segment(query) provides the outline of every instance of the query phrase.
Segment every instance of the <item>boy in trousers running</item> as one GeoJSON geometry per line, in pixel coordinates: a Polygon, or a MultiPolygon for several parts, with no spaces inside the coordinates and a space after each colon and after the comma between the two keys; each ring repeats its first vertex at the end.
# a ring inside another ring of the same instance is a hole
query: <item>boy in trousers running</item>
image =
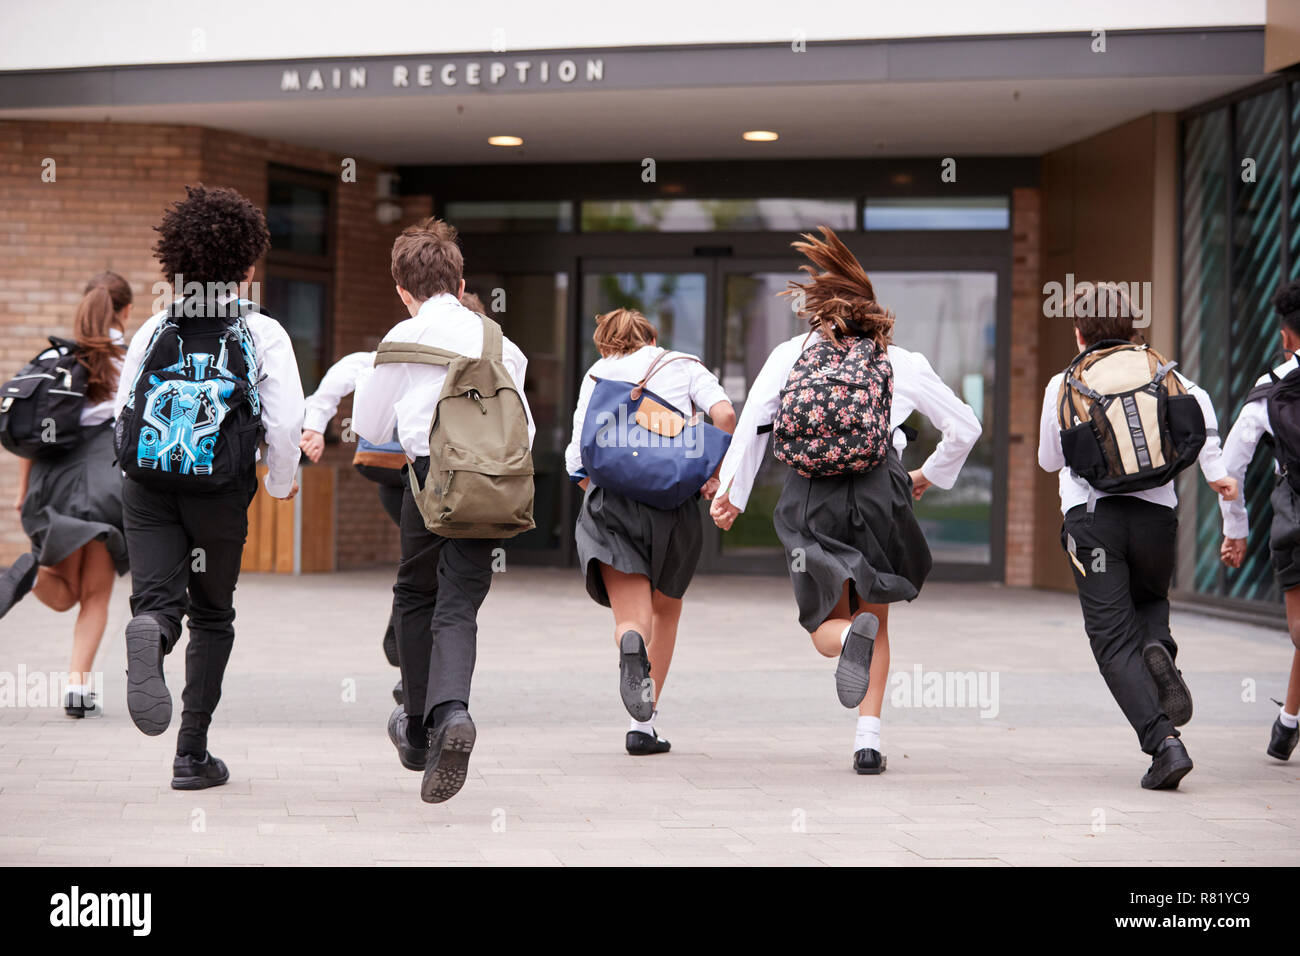
{"type": "MultiPolygon", "coordinates": [[[[403,493],[400,527],[401,557],[394,592],[393,612],[405,700],[391,715],[388,732],[404,768],[425,772],[420,793],[425,802],[439,803],[455,795],[464,784],[477,731],[467,709],[476,654],[477,614],[491,586],[493,554],[499,540],[443,537],[428,530],[409,485],[403,493]]],[[[459,301],[464,291],[463,262],[454,227],[432,218],[405,229],[393,244],[391,269],[397,292],[412,318],[396,324],[383,341],[413,343],[472,357],[483,355],[484,327],[482,319],[459,301]]],[[[447,370],[442,366],[397,363],[378,365],[358,378],[353,407],[353,430],[376,445],[389,440],[394,430],[421,486],[429,473],[429,432],[447,370]]],[[[527,362],[517,345],[503,338],[500,357],[522,400],[527,362]]],[[[529,444],[536,429],[524,400],[529,444]]]]}
{"type": "MultiPolygon", "coordinates": [[[[128,665],[127,709],[138,729],[151,736],[163,733],[171,721],[173,701],[164,680],[162,661],[179,640],[182,616],[188,615],[190,637],[186,651],[183,711],[173,769],[173,789],[201,789],[225,784],[230,777],[225,763],[207,751],[207,734],[235,638],[233,597],[248,528],[247,509],[257,489],[256,448],[226,430],[199,440],[198,430],[226,400],[218,388],[197,411],[184,397],[140,407],[151,382],[160,390],[178,366],[163,370],[153,340],[161,322],[175,321],[184,364],[198,385],[218,380],[235,352],[243,352],[251,408],[266,443],[266,492],[279,499],[292,498],[298,491],[296,476],[304,399],[292,343],[283,327],[242,298],[271,239],[262,212],[236,191],[199,184],[164,214],[154,252],[176,296],[172,308],[149,319],[132,339],[119,382],[114,411],[122,430],[124,409],[131,407],[131,421],[146,419],[148,428],[166,428],[172,486],[147,472],[123,479],[124,522],[132,573],[131,619],[126,630],[128,665]],[[232,336],[239,316],[241,339],[230,338],[218,355],[185,351],[200,339],[199,327],[224,325],[232,336]],[[228,480],[215,481],[217,470],[228,474],[228,480]],[[223,459],[222,447],[238,448],[223,459]],[[205,447],[215,440],[218,452],[205,447]]],[[[231,398],[224,418],[234,419],[244,403],[231,398]]],[[[123,468],[132,463],[118,450],[123,468]]]]}
{"type": "MultiPolygon", "coordinates": [[[[1040,426],[1039,465],[1049,472],[1058,472],[1063,520],[1062,538],[1076,582],[1086,630],[1102,676],[1152,762],[1140,785],[1147,789],[1174,789],[1193,766],[1176,728],[1191,718],[1191,694],[1174,664],[1177,648],[1170,631],[1168,594],[1174,568],[1177,521],[1174,481],[1143,491],[1108,495],[1094,489],[1065,464],[1057,406],[1065,373],[1056,374],[1046,388],[1040,426]]],[[[1122,285],[1080,285],[1071,306],[1075,338],[1080,351],[1107,340],[1133,341],[1133,313],[1122,285]]],[[[1223,463],[1215,413],[1206,392],[1179,375],[1179,380],[1201,407],[1206,437],[1197,460],[1208,484],[1225,500],[1235,497],[1237,487],[1223,463]]]]}

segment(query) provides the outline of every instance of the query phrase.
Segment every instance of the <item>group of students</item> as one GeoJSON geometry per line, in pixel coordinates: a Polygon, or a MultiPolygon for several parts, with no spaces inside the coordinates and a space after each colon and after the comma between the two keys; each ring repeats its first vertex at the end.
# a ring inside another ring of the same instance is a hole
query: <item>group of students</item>
{"type": "MultiPolygon", "coordinates": [[[[477,732],[469,708],[480,609],[493,581],[494,558],[504,539],[531,528],[533,418],[523,391],[528,360],[466,291],[455,229],[433,218],[403,230],[391,250],[392,280],[410,317],[390,329],[376,351],[349,354],[327,372],[314,396],[304,398],[289,335],[245,295],[270,239],[262,212],[235,191],[198,185],[164,214],[154,251],[177,297],[124,344],[132,304],[129,283],[111,272],[93,278],[77,312],[75,341],[54,340],[19,379],[55,379],[54,366],[75,370],[84,397],[71,449],[25,457],[17,506],[33,549],[0,576],[0,618],[28,592],[58,611],[79,605],[65,709],[73,717],[98,710],[90,677],[115,574],[132,573],[131,619],[126,628],[128,712],[143,733],[159,735],[170,726],[173,704],[162,669],[188,615],[190,634],[172,787],[197,790],[227,782],[227,765],[208,751],[207,735],[234,640],[234,602],[260,445],[265,447],[266,493],[293,498],[300,452],[318,462],[329,421],[352,390],[357,469],[375,481],[383,508],[400,530],[401,555],[382,647],[401,674],[387,731],[403,767],[422,773],[421,797],[437,804],[455,795],[465,782],[477,732]]],[[[888,605],[917,598],[931,568],[931,554],[912,507],[930,487],[951,488],[981,432],[979,418],[936,374],[925,356],[892,344],[895,315],[879,302],[867,273],[830,228],[792,244],[808,261],[787,290],[808,330],[775,347],[749,390],[740,418],[716,377],[697,358],[662,348],[654,324],[631,308],[599,315],[593,337],[600,356],[582,378],[565,465],[584,493],[574,535],[588,595],[612,612],[620,698],[630,717],[624,749],[636,757],[670,750],[656,728],[683,607],[704,543],[700,499],[723,532],[744,512],[771,436],[776,457],[790,467],[772,520],[787,555],[800,624],[820,654],[834,658],[837,699],[858,713],[851,768],[861,775],[882,774],[881,711],[889,667],[888,605]],[[901,463],[912,413],[926,417],[943,435],[931,456],[910,474],[901,463]]],[[[1173,788],[1192,766],[1176,730],[1191,717],[1191,696],[1174,663],[1168,597],[1176,522],[1172,477],[1195,458],[1224,503],[1226,564],[1241,564],[1246,524],[1237,489],[1259,439],[1274,429],[1294,357],[1260,387],[1221,450],[1209,397],[1135,337],[1130,311],[1102,308],[1105,286],[1081,286],[1073,302],[1079,358],[1047,385],[1039,462],[1060,474],[1064,545],[1078,584],[1084,621],[1101,673],[1152,760],[1143,787],[1173,788]]],[[[1268,753],[1286,760],[1296,744],[1300,680],[1300,500],[1283,473],[1274,495],[1273,551],[1298,651],[1268,753]]],[[[1300,347],[1300,283],[1278,293],[1284,348],[1300,347]]],[[[17,429],[0,411],[0,436],[17,429]]]]}

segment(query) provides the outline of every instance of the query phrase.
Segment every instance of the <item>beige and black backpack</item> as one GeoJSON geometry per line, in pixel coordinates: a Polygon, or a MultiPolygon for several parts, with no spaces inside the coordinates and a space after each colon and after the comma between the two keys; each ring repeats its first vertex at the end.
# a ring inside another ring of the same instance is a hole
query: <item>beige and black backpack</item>
{"type": "Polygon", "coordinates": [[[1080,354],[1065,371],[1058,398],[1058,415],[1063,453],[1068,468],[1098,491],[1109,494],[1138,492],[1163,485],[1196,460],[1207,436],[1201,406],[1172,372],[1177,363],[1168,361],[1150,347],[1116,339],[1096,343],[1080,354]]]}
{"type": "Polygon", "coordinates": [[[429,430],[429,473],[422,489],[412,468],[408,470],[412,492],[429,531],[448,538],[509,538],[534,528],[533,509],[534,496],[533,469],[524,402],[502,360],[502,333],[499,324],[480,314],[483,325],[483,345],[480,357],[471,357],[416,343],[384,342],[378,347],[375,364],[407,363],[443,366],[448,369],[429,430]]]}

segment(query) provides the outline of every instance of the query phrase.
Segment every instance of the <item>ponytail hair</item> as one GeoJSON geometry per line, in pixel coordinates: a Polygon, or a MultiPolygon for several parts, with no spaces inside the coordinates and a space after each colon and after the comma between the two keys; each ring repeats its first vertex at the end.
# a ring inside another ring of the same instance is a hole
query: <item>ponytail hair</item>
{"type": "Polygon", "coordinates": [[[113,395],[117,387],[118,371],[114,362],[124,354],[124,346],[111,340],[111,332],[115,326],[120,329],[119,315],[133,300],[130,284],[120,275],[110,271],[105,271],[91,279],[85,287],[83,297],[77,308],[74,323],[74,336],[77,346],[77,360],[88,372],[86,399],[92,403],[104,401],[113,395]]]}
{"type": "Polygon", "coordinates": [[[602,357],[611,357],[629,354],[657,341],[657,329],[638,310],[618,308],[596,317],[596,328],[593,334],[593,341],[602,357]]]}
{"type": "Polygon", "coordinates": [[[830,227],[818,226],[823,238],[804,233],[801,241],[792,242],[792,247],[802,253],[812,263],[801,265],[800,270],[808,274],[809,281],[802,283],[791,280],[787,289],[779,294],[801,300],[797,314],[808,322],[810,327],[838,346],[843,337],[866,337],[872,339],[880,350],[885,350],[891,342],[895,315],[877,301],[872,283],[862,266],[830,227]]]}

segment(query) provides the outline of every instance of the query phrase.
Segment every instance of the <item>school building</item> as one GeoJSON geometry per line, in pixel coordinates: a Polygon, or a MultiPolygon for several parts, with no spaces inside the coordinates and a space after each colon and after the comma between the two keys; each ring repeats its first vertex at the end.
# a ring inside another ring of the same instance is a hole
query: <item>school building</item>
{"type": "MultiPolygon", "coordinates": [[[[639,307],[660,327],[662,343],[703,356],[739,406],[768,351],[799,327],[781,291],[800,262],[788,245],[798,232],[832,225],[861,259],[897,320],[897,343],[921,351],[981,418],[985,433],[952,491],[931,490],[917,507],[943,577],[1068,589],[1055,480],[1035,463],[1043,387],[1074,353],[1070,322],[1050,308],[1050,283],[1129,282],[1151,341],[1212,393],[1225,433],[1251,383],[1276,359],[1277,331],[1268,298],[1300,265],[1300,4],[1270,0],[966,4],[823,4],[804,12],[782,4],[659,4],[635,12],[585,0],[542,11],[520,2],[488,3],[450,16],[436,6],[320,0],[304,8],[230,0],[217,19],[150,18],[142,0],[57,17],[48,5],[10,11],[0,59],[0,369],[12,375],[50,333],[67,333],[85,279],[107,267],[126,275],[136,291],[136,324],[160,297],[151,228],[188,182],[235,187],[266,209],[274,242],[257,275],[263,307],[290,330],[308,391],[337,357],[371,347],[404,313],[389,276],[389,245],[400,227],[432,213],[460,229],[469,284],[529,357],[527,394],[536,419],[536,530],[510,544],[510,561],[572,564],[576,493],[562,466],[578,381],[592,358],[593,315],[619,305],[639,307]]],[[[323,463],[303,466],[303,495],[286,505],[259,495],[247,566],[278,571],[327,571],[394,561],[398,540],[369,483],[352,471],[350,433],[336,419],[323,463]]],[[[1246,487],[1253,524],[1247,568],[1228,573],[1218,564],[1219,513],[1199,474],[1182,476],[1178,594],[1242,613],[1273,614],[1279,602],[1267,556],[1269,462],[1259,456],[1246,487]]],[[[726,537],[709,527],[704,570],[784,574],[784,560],[769,521],[783,471],[769,461],[747,513],[726,537]]],[[[26,547],[16,517],[0,522],[0,563],[26,547]]],[[[907,463],[916,468],[939,436],[920,421],[907,463]]],[[[13,497],[16,461],[0,455],[0,493],[13,497]]]]}

